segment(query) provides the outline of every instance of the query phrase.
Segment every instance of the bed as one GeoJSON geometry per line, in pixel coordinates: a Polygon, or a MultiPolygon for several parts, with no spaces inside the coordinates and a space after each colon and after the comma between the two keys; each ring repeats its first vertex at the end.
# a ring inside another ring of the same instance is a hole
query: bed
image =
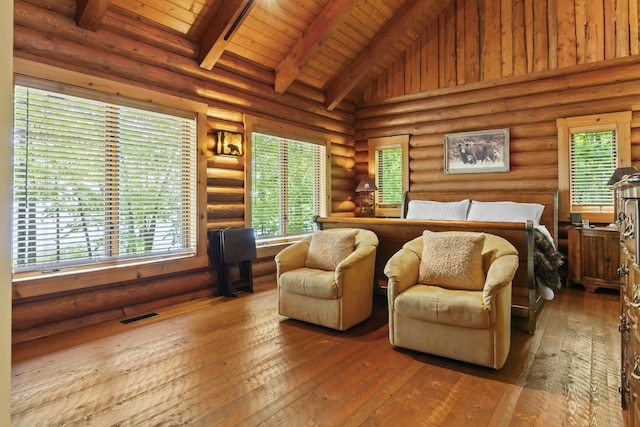
{"type": "Polygon", "coordinates": [[[535,259],[540,257],[540,252],[537,248],[536,239],[541,233],[535,231],[540,228],[531,220],[508,222],[487,221],[471,219],[406,219],[412,201],[457,202],[467,199],[478,202],[502,202],[506,201],[522,204],[538,204],[544,206],[538,222],[546,230],[545,234],[557,249],[558,239],[558,196],[556,190],[542,191],[529,190],[512,192],[492,191],[457,192],[451,191],[418,191],[405,193],[402,208],[402,218],[375,218],[315,217],[318,229],[349,227],[370,229],[376,233],[380,241],[376,259],[375,290],[379,293],[386,293],[386,277],[383,272],[384,267],[389,258],[408,241],[421,235],[424,230],[439,231],[455,230],[466,231],[479,231],[494,234],[505,238],[513,244],[519,252],[520,264],[513,282],[512,307],[512,315],[525,318],[527,332],[533,334],[536,330],[536,314],[544,300],[536,284],[536,276],[535,259]]]}

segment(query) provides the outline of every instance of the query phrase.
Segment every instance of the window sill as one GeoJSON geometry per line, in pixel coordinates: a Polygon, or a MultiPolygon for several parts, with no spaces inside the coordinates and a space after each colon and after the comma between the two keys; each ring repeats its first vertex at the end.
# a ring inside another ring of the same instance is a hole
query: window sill
{"type": "Polygon", "coordinates": [[[82,268],[66,269],[49,273],[24,273],[14,275],[12,282],[13,292],[13,300],[36,297],[55,293],[72,291],[123,282],[154,277],[208,267],[208,256],[182,256],[177,257],[114,264],[82,268]]]}

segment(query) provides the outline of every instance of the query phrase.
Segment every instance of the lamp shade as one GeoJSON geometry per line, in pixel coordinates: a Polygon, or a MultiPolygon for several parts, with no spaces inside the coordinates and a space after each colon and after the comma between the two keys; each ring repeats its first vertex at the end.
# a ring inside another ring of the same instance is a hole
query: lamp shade
{"type": "Polygon", "coordinates": [[[625,175],[629,175],[634,174],[638,172],[637,168],[633,166],[626,166],[622,167],[618,167],[613,174],[607,183],[608,186],[612,186],[622,179],[625,175]]]}
{"type": "Polygon", "coordinates": [[[368,177],[364,177],[366,178],[362,178],[355,191],[358,192],[371,192],[376,191],[378,190],[373,179],[368,177]]]}

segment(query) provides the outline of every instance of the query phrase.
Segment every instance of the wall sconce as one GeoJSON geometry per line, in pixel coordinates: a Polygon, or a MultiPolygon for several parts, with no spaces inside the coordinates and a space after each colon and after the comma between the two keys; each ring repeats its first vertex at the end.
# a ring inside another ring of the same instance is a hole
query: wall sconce
{"type": "Polygon", "coordinates": [[[355,191],[360,194],[360,217],[375,217],[375,203],[374,192],[378,190],[373,179],[366,177],[360,181],[355,191]]]}

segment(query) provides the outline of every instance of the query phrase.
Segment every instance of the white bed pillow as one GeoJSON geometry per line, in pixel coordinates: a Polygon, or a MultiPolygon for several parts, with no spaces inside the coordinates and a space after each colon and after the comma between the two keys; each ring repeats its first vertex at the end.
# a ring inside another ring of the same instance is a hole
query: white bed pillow
{"type": "Polygon", "coordinates": [[[469,198],[455,202],[441,202],[435,201],[413,200],[409,201],[406,219],[440,220],[466,220],[467,212],[470,202],[469,198]]]}
{"type": "Polygon", "coordinates": [[[533,203],[521,203],[505,201],[497,202],[483,202],[472,200],[466,220],[496,222],[524,222],[530,219],[535,225],[539,224],[545,205],[533,203]]]}

